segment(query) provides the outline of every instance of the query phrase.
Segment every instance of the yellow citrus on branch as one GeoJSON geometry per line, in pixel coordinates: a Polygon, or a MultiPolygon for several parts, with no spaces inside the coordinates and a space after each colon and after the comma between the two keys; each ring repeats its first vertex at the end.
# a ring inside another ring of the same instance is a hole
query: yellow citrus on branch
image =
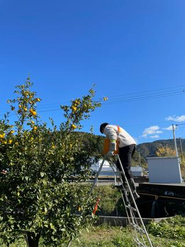
{"type": "Polygon", "coordinates": [[[37,112],[32,109],[30,109],[30,113],[34,116],[36,116],[37,113],[35,113],[37,112]]]}
{"type": "Polygon", "coordinates": [[[1,134],[0,133],[0,138],[4,138],[5,137],[5,133],[1,134]]]}
{"type": "Polygon", "coordinates": [[[71,107],[73,111],[76,111],[78,109],[74,106],[71,107]]]}
{"type": "Polygon", "coordinates": [[[71,127],[73,128],[71,129],[76,129],[78,127],[74,124],[73,123],[71,127]]]}

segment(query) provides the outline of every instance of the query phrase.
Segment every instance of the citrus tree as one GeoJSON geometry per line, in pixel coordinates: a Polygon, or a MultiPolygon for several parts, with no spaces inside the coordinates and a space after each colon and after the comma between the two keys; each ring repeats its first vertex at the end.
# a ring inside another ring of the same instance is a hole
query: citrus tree
{"type": "Polygon", "coordinates": [[[38,247],[40,239],[45,246],[66,246],[68,243],[88,221],[87,213],[92,212],[91,203],[87,200],[89,191],[79,184],[87,179],[90,174],[91,158],[91,154],[84,143],[74,132],[82,128],[81,122],[86,119],[89,119],[91,114],[96,108],[101,106],[101,103],[93,100],[95,93],[94,89],[89,90],[88,94],[82,97],[71,101],[70,106],[60,106],[64,113],[65,121],[58,126],[50,119],[51,125],[42,122],[37,110],[37,106],[41,100],[31,89],[32,84],[29,77],[24,84],[16,87],[15,93],[16,97],[12,100],[8,100],[12,112],[16,113],[16,120],[11,124],[8,112],[4,118],[0,120],[0,236],[3,241],[8,244],[13,242],[20,237],[24,236],[28,247],[38,247]]]}

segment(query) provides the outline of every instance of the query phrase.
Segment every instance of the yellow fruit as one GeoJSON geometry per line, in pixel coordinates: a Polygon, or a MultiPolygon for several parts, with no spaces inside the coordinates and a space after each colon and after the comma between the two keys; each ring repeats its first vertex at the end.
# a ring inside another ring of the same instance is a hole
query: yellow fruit
{"type": "Polygon", "coordinates": [[[74,106],[71,107],[73,111],[76,111],[78,109],[74,106]]]}
{"type": "Polygon", "coordinates": [[[13,134],[14,132],[14,130],[12,130],[11,129],[10,134],[13,134]]]}
{"type": "Polygon", "coordinates": [[[79,213],[81,211],[81,207],[79,205],[78,209],[79,213]]]}
{"type": "Polygon", "coordinates": [[[36,116],[37,113],[35,113],[37,112],[32,109],[30,109],[30,113],[34,116],[36,116]]]}
{"type": "Polygon", "coordinates": [[[108,97],[103,97],[103,100],[106,101],[108,100],[108,97]]]}
{"type": "Polygon", "coordinates": [[[8,142],[10,145],[12,142],[11,138],[8,142]]]}
{"type": "Polygon", "coordinates": [[[22,108],[22,105],[19,104],[19,108],[22,108]]]}
{"type": "Polygon", "coordinates": [[[18,142],[15,142],[15,145],[18,145],[18,142]]]}
{"type": "Polygon", "coordinates": [[[33,129],[36,130],[37,130],[37,126],[34,126],[33,129]]]}
{"type": "Polygon", "coordinates": [[[72,126],[72,129],[76,129],[78,127],[76,125],[72,124],[71,128],[72,126]]]}
{"type": "Polygon", "coordinates": [[[27,108],[24,108],[24,111],[27,111],[27,108]]]}
{"type": "Polygon", "coordinates": [[[1,134],[0,133],[0,138],[4,138],[5,137],[5,133],[1,134]]]}
{"type": "Polygon", "coordinates": [[[35,123],[32,119],[31,123],[34,124],[35,123]]]}
{"type": "Polygon", "coordinates": [[[37,98],[36,101],[39,102],[42,100],[39,98],[37,98]]]}

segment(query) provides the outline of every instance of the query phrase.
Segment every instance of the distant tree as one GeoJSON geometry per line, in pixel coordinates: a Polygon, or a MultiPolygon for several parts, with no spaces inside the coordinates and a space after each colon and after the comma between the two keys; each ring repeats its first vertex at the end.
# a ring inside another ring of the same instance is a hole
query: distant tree
{"type": "Polygon", "coordinates": [[[90,117],[90,113],[102,105],[98,102],[93,100],[95,92],[92,88],[87,95],[71,101],[71,106],[60,106],[64,113],[65,120],[58,128],[51,118],[51,128],[41,121],[37,109],[37,105],[41,100],[30,88],[32,84],[29,77],[25,84],[16,87],[16,98],[8,101],[12,111],[16,114],[17,118],[12,125],[9,119],[9,114],[6,114],[4,119],[0,120],[0,237],[6,244],[11,243],[21,236],[24,236],[28,247],[38,247],[40,238],[45,246],[53,246],[53,247],[66,245],[88,221],[87,213],[91,212],[91,203],[87,200],[88,196],[88,190],[84,190],[82,186],[78,186],[79,182],[84,182],[90,174],[89,168],[92,163],[91,158],[92,154],[90,149],[86,148],[82,138],[74,134],[74,130],[79,130],[82,128],[81,121],[90,117]]]}
{"type": "MultiPolygon", "coordinates": [[[[173,149],[167,145],[163,146],[162,145],[158,146],[158,147],[156,152],[157,156],[162,157],[176,156],[176,152],[175,149],[173,149]]],[[[180,156],[180,164],[182,177],[185,178],[185,157],[182,153],[180,156]]]]}
{"type": "Polygon", "coordinates": [[[134,154],[133,159],[132,166],[139,166],[143,167],[143,168],[147,166],[146,160],[141,156],[140,152],[136,151],[134,154]]]}
{"type": "Polygon", "coordinates": [[[160,157],[171,156],[176,156],[176,154],[175,150],[170,147],[167,145],[163,146],[165,145],[161,145],[159,146],[158,146],[156,151],[156,155],[160,157]]]}

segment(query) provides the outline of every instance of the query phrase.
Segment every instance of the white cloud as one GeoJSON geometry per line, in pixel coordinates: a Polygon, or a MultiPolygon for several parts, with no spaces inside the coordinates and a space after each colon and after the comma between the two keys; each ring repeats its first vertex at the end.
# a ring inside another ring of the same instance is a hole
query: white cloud
{"type": "Polygon", "coordinates": [[[152,126],[148,128],[147,128],[143,131],[143,135],[142,136],[146,138],[148,137],[153,138],[157,138],[160,136],[156,134],[160,134],[163,132],[161,131],[159,126],[152,126]]]}
{"type": "Polygon", "coordinates": [[[185,122],[185,115],[180,115],[182,116],[170,116],[165,119],[169,121],[181,122],[185,122]]]}
{"type": "Polygon", "coordinates": [[[154,135],[150,136],[151,139],[155,139],[159,138],[159,135],[154,135]]]}
{"type": "MultiPolygon", "coordinates": [[[[172,125],[168,126],[170,127],[162,128],[165,130],[170,130],[171,132],[172,128],[172,125]]],[[[174,129],[177,129],[177,127],[178,126],[174,125],[174,129]]]]}
{"type": "Polygon", "coordinates": [[[164,128],[162,129],[167,130],[172,130],[172,124],[171,126],[164,128]]]}

